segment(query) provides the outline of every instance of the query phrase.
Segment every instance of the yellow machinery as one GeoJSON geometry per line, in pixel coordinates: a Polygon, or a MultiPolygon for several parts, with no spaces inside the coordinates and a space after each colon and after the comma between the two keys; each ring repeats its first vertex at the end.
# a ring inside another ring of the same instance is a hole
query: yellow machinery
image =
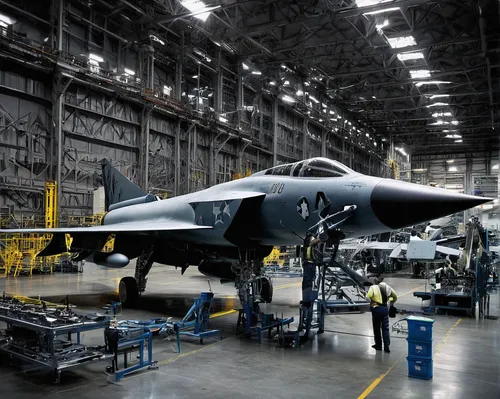
{"type": "Polygon", "coordinates": [[[399,180],[400,178],[399,168],[398,163],[394,160],[390,159],[388,162],[388,165],[391,170],[391,174],[393,175],[390,177],[396,180],[399,180]]]}
{"type": "Polygon", "coordinates": [[[284,266],[285,258],[286,254],[281,252],[279,247],[273,247],[273,248],[270,254],[263,260],[264,266],[268,266],[277,265],[280,267],[284,266]]]}
{"type": "MultiPolygon", "coordinates": [[[[52,273],[54,264],[61,262],[71,256],[69,252],[58,255],[46,257],[37,257],[37,254],[43,250],[48,244],[52,238],[52,234],[5,234],[0,237],[0,271],[6,276],[13,274],[15,278],[22,273],[27,273],[31,276],[34,270],[38,270],[52,273]]],[[[58,226],[57,203],[57,183],[49,181],[45,183],[45,228],[54,228],[58,226]]],[[[105,213],[99,213],[91,216],[69,217],[68,222],[68,226],[85,226],[100,225],[105,213]]],[[[102,250],[105,252],[112,252],[114,245],[114,235],[111,235],[102,250]]],[[[28,227],[33,221],[33,219],[29,219],[21,223],[23,228],[28,227]]],[[[69,235],[66,235],[66,246],[70,249],[72,239],[69,235]]],[[[6,224],[14,218],[10,216],[3,220],[6,224]]]]}
{"type": "Polygon", "coordinates": [[[57,213],[57,182],[47,181],[45,184],[45,228],[53,228],[57,227],[58,222],[57,213]]]}

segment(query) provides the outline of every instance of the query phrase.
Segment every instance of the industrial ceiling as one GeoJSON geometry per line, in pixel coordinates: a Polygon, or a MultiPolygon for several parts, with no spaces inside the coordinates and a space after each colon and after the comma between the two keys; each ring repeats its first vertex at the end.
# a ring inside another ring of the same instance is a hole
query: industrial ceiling
{"type": "MultiPolygon", "coordinates": [[[[394,142],[399,148],[412,154],[493,150],[499,148],[498,134],[499,48],[499,11],[497,1],[453,0],[438,1],[418,0],[314,0],[306,1],[260,0],[231,1],[171,0],[72,0],[67,2],[70,6],[70,20],[92,24],[96,29],[114,33],[121,45],[149,44],[155,48],[156,61],[173,62],[183,48],[186,56],[197,62],[192,65],[193,75],[197,74],[196,63],[209,68],[217,51],[222,50],[224,56],[218,61],[236,73],[244,74],[246,85],[278,95],[286,103],[326,126],[339,122],[339,114],[333,110],[342,109],[352,121],[380,140],[394,142]],[[90,22],[77,13],[71,13],[71,4],[100,11],[102,17],[90,22]]],[[[47,8],[36,10],[36,4],[30,3],[28,8],[39,17],[46,12],[45,21],[50,18],[47,8]]]]}
{"type": "Polygon", "coordinates": [[[272,86],[277,85],[298,108],[302,105],[314,108],[318,102],[311,92],[350,112],[355,119],[371,128],[385,139],[390,137],[413,154],[432,153],[447,151],[458,152],[498,148],[498,67],[499,12],[497,2],[461,0],[439,1],[414,0],[282,1],[277,0],[255,1],[207,1],[200,18],[200,2],[156,1],[132,3],[122,0],[108,5],[115,13],[119,10],[127,13],[133,21],[161,33],[167,28],[175,42],[176,27],[187,26],[191,31],[191,43],[213,43],[238,56],[248,69],[258,71],[253,78],[272,86]]]}

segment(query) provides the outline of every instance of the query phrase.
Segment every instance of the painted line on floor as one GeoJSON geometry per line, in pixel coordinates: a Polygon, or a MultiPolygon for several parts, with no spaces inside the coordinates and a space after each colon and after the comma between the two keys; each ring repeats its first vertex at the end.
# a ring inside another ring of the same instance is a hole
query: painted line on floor
{"type": "Polygon", "coordinates": [[[443,339],[438,345],[436,348],[435,352],[433,354],[433,360],[435,356],[438,352],[439,352],[441,348],[446,342],[455,328],[462,322],[463,318],[461,318],[457,320],[457,321],[448,331],[443,339]]]}
{"type": "MultiPolygon", "coordinates": [[[[372,383],[357,399],[363,399],[367,397],[374,389],[389,373],[403,358],[407,356],[405,353],[400,359],[383,374],[374,380],[372,383]]],[[[464,319],[460,318],[448,331],[443,339],[437,347],[433,355],[433,360],[434,357],[439,351],[442,346],[448,339],[453,331],[460,323],[464,319]]]]}
{"type": "Polygon", "coordinates": [[[164,365],[172,363],[182,358],[198,353],[212,346],[220,344],[220,343],[228,340],[230,338],[226,338],[221,340],[204,346],[198,349],[192,351],[177,355],[176,357],[162,361],[158,362],[158,365],[164,365]]]}
{"type": "Polygon", "coordinates": [[[274,287],[274,290],[285,289],[287,288],[298,287],[303,283],[300,282],[296,282],[298,283],[292,283],[281,285],[274,287]]]}
{"type": "Polygon", "coordinates": [[[231,310],[221,311],[210,315],[210,318],[215,318],[223,316],[230,314],[236,313],[238,311],[234,309],[229,309],[231,310]]]}
{"type": "Polygon", "coordinates": [[[412,293],[420,289],[425,287],[425,285],[420,285],[422,286],[417,286],[419,287],[414,288],[407,292],[403,294],[398,296],[398,298],[400,298],[412,293]]]}
{"type": "Polygon", "coordinates": [[[386,372],[375,379],[365,390],[357,399],[363,399],[367,397],[375,388],[389,373],[402,359],[406,357],[406,354],[405,354],[399,358],[386,372]]]}

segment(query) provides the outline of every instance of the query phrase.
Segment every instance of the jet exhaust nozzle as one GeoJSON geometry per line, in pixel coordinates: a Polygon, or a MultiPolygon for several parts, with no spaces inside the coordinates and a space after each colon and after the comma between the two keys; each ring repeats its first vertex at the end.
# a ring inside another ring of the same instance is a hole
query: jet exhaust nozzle
{"type": "Polygon", "coordinates": [[[386,226],[394,230],[414,225],[469,209],[487,202],[493,199],[462,194],[452,192],[444,189],[393,180],[389,179],[385,179],[375,186],[372,192],[370,201],[372,209],[376,217],[386,226]]]}

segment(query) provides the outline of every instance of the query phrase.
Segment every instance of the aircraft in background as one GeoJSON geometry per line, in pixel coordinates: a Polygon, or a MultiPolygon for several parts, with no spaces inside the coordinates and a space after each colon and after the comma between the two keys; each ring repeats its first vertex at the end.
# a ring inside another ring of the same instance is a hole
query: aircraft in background
{"type": "Polygon", "coordinates": [[[260,297],[264,302],[272,302],[272,285],[270,280],[261,274],[261,260],[269,254],[274,246],[303,245],[303,238],[308,231],[335,233],[341,238],[368,236],[400,229],[470,208],[488,202],[488,198],[459,194],[442,189],[360,174],[336,161],[325,158],[312,158],[302,161],[276,166],[244,178],[216,185],[201,191],[162,200],[145,192],[127,179],[106,160],[102,162],[103,180],[107,213],[99,226],[69,228],[0,230],[1,233],[53,233],[51,241],[37,256],[48,256],[67,252],[65,234],[71,235],[72,241],[69,251],[79,253],[78,259],[86,259],[100,265],[112,268],[125,267],[132,259],[137,258],[134,277],[124,277],[118,286],[122,303],[134,303],[146,287],[146,277],[154,262],[181,267],[183,273],[189,265],[197,265],[200,272],[208,276],[234,282],[238,289],[259,279],[260,297]],[[115,235],[113,252],[103,252],[102,249],[110,234],[115,235]]]}

